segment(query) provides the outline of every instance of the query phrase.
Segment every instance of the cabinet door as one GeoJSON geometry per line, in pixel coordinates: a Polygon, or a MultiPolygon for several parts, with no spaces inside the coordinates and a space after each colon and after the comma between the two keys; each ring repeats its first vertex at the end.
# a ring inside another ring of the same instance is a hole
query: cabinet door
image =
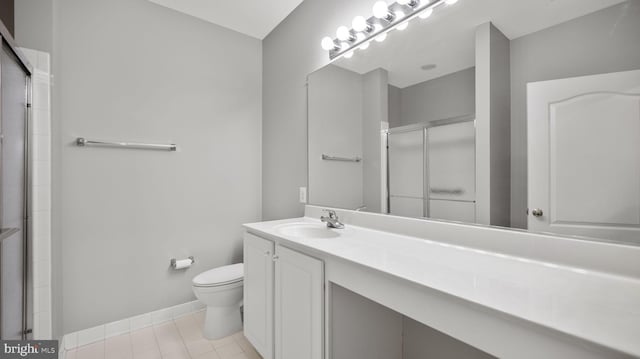
{"type": "Polygon", "coordinates": [[[245,232],[244,243],[244,335],[261,355],[265,359],[273,359],[273,309],[274,267],[273,262],[274,242],[253,235],[245,232]]]}
{"type": "Polygon", "coordinates": [[[275,284],[275,326],[276,330],[275,353],[277,359],[321,359],[323,352],[323,313],[324,293],[323,262],[319,260],[277,245],[275,272],[276,277],[275,284]]]}

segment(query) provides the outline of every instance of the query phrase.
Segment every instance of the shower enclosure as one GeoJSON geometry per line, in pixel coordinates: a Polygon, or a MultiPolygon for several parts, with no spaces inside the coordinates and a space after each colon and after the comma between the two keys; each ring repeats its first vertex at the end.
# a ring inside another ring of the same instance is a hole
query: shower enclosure
{"type": "Polygon", "coordinates": [[[387,147],[388,163],[388,205],[389,213],[402,216],[421,218],[425,217],[474,223],[476,221],[475,206],[475,124],[473,115],[459,118],[436,121],[423,124],[388,129],[387,147]]]}
{"type": "Polygon", "coordinates": [[[4,340],[29,338],[32,319],[32,301],[30,287],[30,267],[29,203],[30,187],[28,162],[29,156],[29,112],[31,92],[31,68],[16,49],[13,40],[4,26],[0,25],[2,48],[0,52],[0,338],[4,340]]]}

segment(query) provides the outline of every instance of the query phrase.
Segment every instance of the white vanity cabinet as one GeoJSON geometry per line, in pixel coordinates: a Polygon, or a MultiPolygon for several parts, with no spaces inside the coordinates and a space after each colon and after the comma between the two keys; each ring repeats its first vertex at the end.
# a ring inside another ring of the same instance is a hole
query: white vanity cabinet
{"type": "Polygon", "coordinates": [[[317,259],[277,244],[273,241],[256,236],[250,233],[245,233],[244,242],[244,334],[264,359],[321,359],[323,354],[323,327],[324,289],[323,261],[317,259]]]}
{"type": "Polygon", "coordinates": [[[302,358],[315,359],[321,359],[323,351],[323,305],[324,301],[323,262],[319,260],[281,246],[276,246],[275,275],[275,359],[298,359],[302,358]]]}
{"type": "Polygon", "coordinates": [[[273,259],[275,246],[274,242],[253,235],[245,232],[244,241],[244,334],[264,359],[273,359],[273,307],[274,285],[274,268],[273,259]]]}

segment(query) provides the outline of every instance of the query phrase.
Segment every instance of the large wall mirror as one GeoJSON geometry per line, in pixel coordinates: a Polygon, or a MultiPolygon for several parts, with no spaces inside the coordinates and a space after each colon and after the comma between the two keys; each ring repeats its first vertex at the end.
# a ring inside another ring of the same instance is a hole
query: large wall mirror
{"type": "Polygon", "coordinates": [[[309,204],[412,217],[464,222],[578,236],[640,245],[640,0],[597,0],[461,0],[453,5],[440,5],[428,19],[414,18],[406,29],[389,31],[384,41],[371,41],[366,49],[356,49],[349,58],[339,58],[308,76],[309,204]]]}

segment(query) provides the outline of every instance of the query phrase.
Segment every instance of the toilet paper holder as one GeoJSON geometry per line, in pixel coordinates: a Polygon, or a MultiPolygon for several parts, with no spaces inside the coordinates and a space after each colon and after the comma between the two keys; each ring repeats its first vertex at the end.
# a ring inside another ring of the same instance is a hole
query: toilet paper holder
{"type": "MultiPolygon", "coordinates": [[[[185,267],[183,267],[177,268],[177,264],[178,260],[175,258],[171,258],[170,261],[170,266],[174,269],[181,269],[185,267]]],[[[194,264],[195,262],[195,260],[193,256],[190,256],[186,258],[191,261],[190,262],[189,266],[194,264]]]]}

